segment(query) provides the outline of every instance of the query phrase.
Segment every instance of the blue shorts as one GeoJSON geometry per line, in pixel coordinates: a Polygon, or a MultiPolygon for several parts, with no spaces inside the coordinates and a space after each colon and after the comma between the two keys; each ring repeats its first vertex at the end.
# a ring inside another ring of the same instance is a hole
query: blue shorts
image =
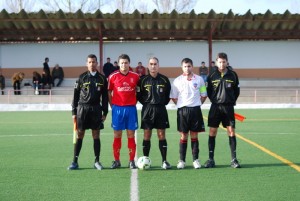
{"type": "Polygon", "coordinates": [[[137,111],[136,106],[121,106],[113,105],[112,108],[112,128],[115,130],[126,130],[124,129],[131,130],[136,130],[138,127],[138,122],[137,111]]]}

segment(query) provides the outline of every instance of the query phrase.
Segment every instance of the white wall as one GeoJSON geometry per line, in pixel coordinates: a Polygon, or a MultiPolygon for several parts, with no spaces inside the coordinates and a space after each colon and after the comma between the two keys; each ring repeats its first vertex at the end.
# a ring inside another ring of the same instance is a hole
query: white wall
{"type": "MultiPolygon", "coordinates": [[[[236,68],[299,68],[298,60],[300,49],[300,41],[213,41],[213,60],[218,52],[225,52],[228,54],[230,65],[236,68]]],[[[88,43],[83,42],[79,43],[60,43],[20,44],[0,44],[0,66],[3,68],[22,68],[41,67],[45,57],[51,58],[49,64],[52,68],[58,62],[61,66],[85,66],[86,56],[91,53],[99,55],[99,47],[98,43],[88,43]]],[[[131,66],[135,67],[140,60],[145,66],[150,56],[155,56],[159,58],[160,62],[160,66],[175,67],[180,65],[181,60],[185,57],[191,58],[194,62],[194,66],[200,66],[202,60],[208,64],[208,45],[206,41],[176,42],[165,42],[154,41],[150,42],[108,42],[104,43],[104,52],[103,57],[105,63],[106,57],[110,57],[113,62],[120,54],[125,53],[129,55],[131,59],[131,66]]]]}

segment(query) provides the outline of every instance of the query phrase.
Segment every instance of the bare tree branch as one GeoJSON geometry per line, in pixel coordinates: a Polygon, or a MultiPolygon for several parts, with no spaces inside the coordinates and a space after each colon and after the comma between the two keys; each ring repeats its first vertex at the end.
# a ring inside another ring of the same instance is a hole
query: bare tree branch
{"type": "Polygon", "coordinates": [[[26,11],[32,11],[29,9],[32,9],[34,2],[33,0],[6,0],[7,7],[9,8],[9,11],[17,13],[21,11],[23,8],[26,11]]]}

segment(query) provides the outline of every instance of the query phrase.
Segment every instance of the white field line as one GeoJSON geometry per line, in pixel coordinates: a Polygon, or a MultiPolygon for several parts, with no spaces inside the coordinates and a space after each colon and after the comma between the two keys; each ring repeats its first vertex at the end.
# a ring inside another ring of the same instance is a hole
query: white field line
{"type": "MultiPolygon", "coordinates": [[[[130,190],[130,201],[139,201],[139,197],[138,182],[138,169],[132,169],[131,172],[130,190]]],[[[135,141],[137,145],[137,131],[135,131],[135,141]]],[[[136,150],[135,161],[137,161],[137,152],[136,150]]]]}

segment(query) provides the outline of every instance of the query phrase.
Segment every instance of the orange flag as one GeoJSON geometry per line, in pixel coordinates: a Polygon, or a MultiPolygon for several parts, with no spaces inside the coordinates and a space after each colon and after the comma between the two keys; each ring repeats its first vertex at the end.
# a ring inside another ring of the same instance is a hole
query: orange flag
{"type": "Polygon", "coordinates": [[[234,113],[235,119],[236,119],[242,122],[245,121],[243,120],[247,118],[246,117],[240,114],[236,113],[234,113]]]}

